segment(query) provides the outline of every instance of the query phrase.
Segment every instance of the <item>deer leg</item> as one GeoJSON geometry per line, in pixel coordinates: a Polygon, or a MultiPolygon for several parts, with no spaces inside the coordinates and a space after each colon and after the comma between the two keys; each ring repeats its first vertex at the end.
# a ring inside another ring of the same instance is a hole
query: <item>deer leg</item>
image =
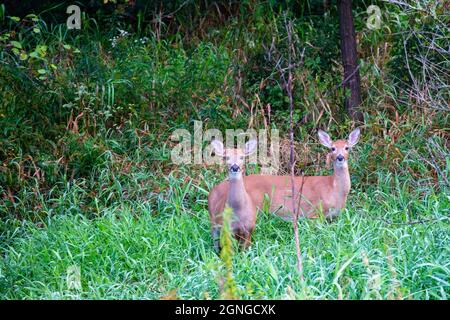
{"type": "Polygon", "coordinates": [[[251,244],[251,232],[247,232],[247,235],[246,233],[245,238],[242,245],[243,247],[243,249],[247,249],[251,244]]]}
{"type": "Polygon", "coordinates": [[[241,230],[235,233],[235,237],[238,241],[241,249],[245,249],[249,247],[251,244],[251,231],[243,230],[241,230]]]}
{"type": "Polygon", "coordinates": [[[221,249],[220,242],[220,227],[216,226],[214,226],[212,230],[212,236],[214,247],[214,251],[215,249],[216,253],[220,253],[221,249]]]}

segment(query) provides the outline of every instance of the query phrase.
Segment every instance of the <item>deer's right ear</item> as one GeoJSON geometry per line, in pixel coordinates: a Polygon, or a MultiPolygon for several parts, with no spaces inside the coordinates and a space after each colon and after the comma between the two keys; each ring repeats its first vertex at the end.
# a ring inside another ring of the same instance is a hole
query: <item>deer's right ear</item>
{"type": "Polygon", "coordinates": [[[318,130],[318,134],[321,144],[328,148],[332,148],[332,141],[330,137],[326,132],[322,130],[318,130]]]}
{"type": "Polygon", "coordinates": [[[357,128],[351,132],[349,136],[348,142],[350,147],[352,147],[358,142],[360,135],[360,130],[361,129],[357,128]]]}
{"type": "Polygon", "coordinates": [[[218,140],[213,140],[211,143],[212,147],[213,146],[215,153],[219,156],[224,156],[224,147],[222,142],[218,140]]]}

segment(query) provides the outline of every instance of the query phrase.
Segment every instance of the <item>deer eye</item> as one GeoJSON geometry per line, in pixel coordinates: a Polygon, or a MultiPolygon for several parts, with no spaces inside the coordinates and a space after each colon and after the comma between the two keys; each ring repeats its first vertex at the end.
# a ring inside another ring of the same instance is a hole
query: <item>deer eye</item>
{"type": "Polygon", "coordinates": [[[337,150],[335,149],[337,148],[333,147],[331,149],[333,152],[337,150]]]}
{"type": "Polygon", "coordinates": [[[345,146],[345,150],[349,150],[349,149],[348,145],[346,148],[345,146]]]}

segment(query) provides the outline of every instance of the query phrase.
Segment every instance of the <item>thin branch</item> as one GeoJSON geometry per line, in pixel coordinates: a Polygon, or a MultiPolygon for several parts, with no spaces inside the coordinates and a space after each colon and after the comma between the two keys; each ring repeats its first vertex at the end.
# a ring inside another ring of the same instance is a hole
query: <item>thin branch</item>
{"type": "Polygon", "coordinates": [[[358,65],[352,72],[349,76],[344,79],[341,83],[334,87],[334,90],[336,90],[340,87],[346,84],[354,75],[360,68],[360,67],[359,63],[358,65]]]}
{"type": "Polygon", "coordinates": [[[287,40],[288,47],[287,50],[287,61],[276,47],[275,38],[273,38],[269,48],[265,46],[264,47],[266,51],[266,60],[272,62],[280,77],[282,90],[283,88],[289,98],[289,112],[290,128],[289,132],[290,140],[290,156],[291,178],[291,184],[293,215],[293,224],[297,261],[297,267],[301,280],[303,280],[303,267],[298,230],[298,219],[300,207],[301,195],[303,188],[303,170],[302,173],[302,181],[299,195],[300,197],[298,205],[296,205],[295,196],[296,193],[294,167],[295,169],[294,148],[294,129],[293,120],[294,108],[293,85],[293,70],[303,64],[305,48],[300,51],[296,50],[294,42],[299,42],[299,38],[295,36],[292,25],[292,21],[287,19],[286,12],[284,15],[285,29],[287,34],[286,38],[281,40],[287,40]],[[295,58],[299,61],[294,62],[295,58]]]}
{"type": "MultiPolygon", "coordinates": [[[[303,280],[303,267],[298,230],[298,215],[300,208],[296,206],[295,199],[295,183],[294,168],[295,164],[294,153],[294,139],[293,116],[294,105],[293,94],[293,78],[292,71],[293,67],[292,60],[292,55],[295,51],[294,45],[292,39],[292,20],[286,21],[286,14],[285,16],[285,26],[288,37],[288,75],[287,84],[284,74],[284,72],[281,68],[281,74],[286,85],[285,89],[288,95],[290,112],[290,153],[291,175],[292,200],[293,216],[294,216],[293,223],[295,243],[296,247],[297,261],[297,268],[301,279],[303,280]]],[[[299,195],[300,200],[303,186],[303,182],[301,188],[299,195]]]]}

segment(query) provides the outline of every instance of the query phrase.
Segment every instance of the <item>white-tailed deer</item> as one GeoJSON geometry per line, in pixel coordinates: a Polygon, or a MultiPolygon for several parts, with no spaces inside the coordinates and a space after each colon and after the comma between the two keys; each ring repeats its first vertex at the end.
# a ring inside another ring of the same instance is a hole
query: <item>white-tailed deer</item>
{"type": "MultiPolygon", "coordinates": [[[[331,150],[328,156],[333,162],[334,171],[333,175],[327,176],[298,176],[294,177],[295,200],[294,203],[297,208],[300,203],[300,210],[297,209],[299,216],[313,218],[318,217],[321,212],[327,218],[332,218],[339,214],[341,209],[345,207],[347,196],[350,190],[350,178],[347,161],[349,157],[349,150],[359,141],[360,130],[358,128],[350,133],[348,140],[338,140],[333,142],[327,133],[321,130],[318,133],[320,142],[331,150]],[[300,200],[300,191],[303,193],[300,200]]],[[[251,175],[245,178],[245,184],[250,196],[257,207],[261,208],[264,199],[264,195],[267,194],[270,200],[270,211],[275,213],[288,220],[292,219],[294,211],[292,197],[292,189],[291,176],[251,175]]]]}
{"type": "MultiPolygon", "coordinates": [[[[318,133],[320,142],[330,150],[329,157],[333,163],[334,171],[332,176],[295,176],[294,181],[295,199],[294,203],[296,207],[300,204],[300,210],[296,209],[300,216],[315,218],[322,212],[326,218],[332,218],[338,215],[345,206],[348,194],[351,186],[348,166],[349,150],[359,141],[360,131],[359,127],[350,133],[348,140],[338,140],[333,142],[327,133],[319,129],[318,133]],[[302,195],[300,200],[300,190],[302,195]]],[[[236,183],[222,182],[211,191],[209,198],[210,215],[214,216],[222,211],[227,197],[229,186],[233,190],[231,194],[235,197],[240,199],[242,203],[247,203],[246,208],[251,208],[251,218],[249,225],[253,226],[256,215],[253,211],[253,207],[262,208],[265,194],[269,197],[270,203],[269,210],[286,219],[292,219],[294,210],[293,206],[291,176],[259,175],[251,175],[232,181],[236,183]]]]}
{"type": "Polygon", "coordinates": [[[226,205],[233,209],[233,215],[231,225],[231,230],[238,241],[246,248],[251,243],[251,235],[255,226],[256,220],[256,206],[249,195],[250,190],[245,186],[243,174],[244,170],[244,158],[252,153],[256,150],[257,143],[254,139],[247,142],[244,150],[238,149],[224,149],[223,143],[215,139],[212,144],[216,154],[224,158],[228,168],[228,180],[216,185],[210,192],[208,198],[208,205],[211,223],[213,241],[216,251],[220,251],[220,245],[219,238],[222,224],[223,224],[222,214],[226,205]]]}
{"type": "MultiPolygon", "coordinates": [[[[255,225],[257,208],[262,208],[265,194],[270,199],[270,205],[269,210],[288,220],[292,219],[294,211],[292,197],[292,189],[291,176],[258,175],[241,176],[243,155],[250,153],[247,151],[243,153],[239,150],[231,149],[222,152],[226,157],[230,174],[229,181],[225,181],[214,187],[209,194],[208,203],[212,227],[212,231],[216,249],[219,249],[217,240],[222,223],[221,215],[227,202],[232,207],[237,218],[235,224],[231,226],[237,237],[243,239],[245,246],[249,245],[251,233],[255,225]]],[[[328,134],[320,129],[318,133],[320,142],[330,150],[328,156],[333,163],[334,173],[329,176],[294,176],[295,203],[296,208],[300,203],[300,210],[296,209],[300,217],[317,218],[322,212],[326,218],[332,218],[338,215],[345,206],[347,198],[351,185],[348,166],[349,150],[359,141],[360,131],[359,127],[350,133],[348,140],[338,140],[333,142],[328,134]]],[[[213,141],[213,145],[219,155],[224,145],[213,141]]],[[[253,150],[257,144],[253,141],[251,147],[246,145],[246,149],[253,150]]]]}

